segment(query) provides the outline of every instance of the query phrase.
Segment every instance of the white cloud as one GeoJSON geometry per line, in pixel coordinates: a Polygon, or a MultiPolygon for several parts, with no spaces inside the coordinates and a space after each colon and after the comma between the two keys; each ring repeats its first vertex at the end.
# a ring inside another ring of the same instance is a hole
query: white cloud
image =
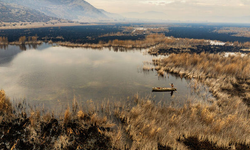
{"type": "Polygon", "coordinates": [[[250,0],[219,0],[221,1],[215,0],[208,0],[210,1],[204,0],[149,0],[145,1],[138,1],[141,3],[145,4],[160,5],[166,5],[175,3],[182,4],[186,4],[190,5],[190,4],[194,5],[211,6],[235,6],[250,5],[250,0]]]}
{"type": "MultiPolygon", "coordinates": [[[[98,8],[106,9],[104,10],[115,13],[125,14],[128,12],[136,12],[141,13],[151,11],[162,12],[165,14],[170,14],[163,18],[165,19],[170,20],[178,20],[183,21],[187,20],[206,21],[216,21],[224,20],[228,22],[234,22],[236,19],[225,19],[232,17],[239,18],[249,16],[250,12],[250,0],[86,0],[98,8]],[[214,19],[221,17],[225,17],[221,19],[214,19]]],[[[242,22],[250,22],[250,19],[241,19],[242,22]]],[[[127,17],[129,16],[124,16],[127,17]]],[[[153,18],[148,18],[151,19],[153,18]]]]}
{"type": "Polygon", "coordinates": [[[147,1],[142,1],[140,2],[146,4],[161,5],[166,5],[174,3],[186,3],[186,0],[149,0],[147,1]]]}
{"type": "Polygon", "coordinates": [[[250,5],[250,0],[241,0],[242,3],[248,5],[250,5]]]}

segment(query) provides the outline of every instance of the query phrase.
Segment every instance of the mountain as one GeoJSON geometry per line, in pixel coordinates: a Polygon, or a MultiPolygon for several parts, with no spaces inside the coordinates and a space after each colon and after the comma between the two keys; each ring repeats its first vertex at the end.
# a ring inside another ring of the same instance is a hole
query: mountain
{"type": "Polygon", "coordinates": [[[0,1],[13,4],[16,4],[30,8],[30,9],[34,9],[43,13],[46,15],[54,17],[66,19],[76,21],[93,21],[108,20],[110,19],[107,15],[84,0],[0,0],[0,1]]]}
{"type": "Polygon", "coordinates": [[[111,13],[106,11],[102,9],[99,9],[102,13],[111,19],[118,20],[122,20],[127,19],[121,15],[115,13],[111,13]]]}
{"type": "Polygon", "coordinates": [[[48,22],[48,21],[56,19],[55,17],[51,17],[44,14],[38,11],[28,8],[15,4],[9,4],[1,2],[0,3],[0,21],[3,22],[48,22]]]}

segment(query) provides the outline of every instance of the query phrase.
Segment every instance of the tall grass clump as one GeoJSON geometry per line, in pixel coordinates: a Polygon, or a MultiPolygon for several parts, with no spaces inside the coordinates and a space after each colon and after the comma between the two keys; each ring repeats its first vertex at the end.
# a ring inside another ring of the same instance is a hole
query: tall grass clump
{"type": "Polygon", "coordinates": [[[7,115],[11,113],[12,113],[12,105],[9,98],[6,96],[5,91],[1,90],[0,91],[0,115],[7,115]]]}

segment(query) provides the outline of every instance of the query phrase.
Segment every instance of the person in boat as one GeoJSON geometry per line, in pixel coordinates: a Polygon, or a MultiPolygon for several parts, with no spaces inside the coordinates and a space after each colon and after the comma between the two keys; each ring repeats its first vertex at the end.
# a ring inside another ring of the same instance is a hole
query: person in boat
{"type": "Polygon", "coordinates": [[[171,87],[174,88],[173,82],[172,84],[171,82],[171,87]]]}

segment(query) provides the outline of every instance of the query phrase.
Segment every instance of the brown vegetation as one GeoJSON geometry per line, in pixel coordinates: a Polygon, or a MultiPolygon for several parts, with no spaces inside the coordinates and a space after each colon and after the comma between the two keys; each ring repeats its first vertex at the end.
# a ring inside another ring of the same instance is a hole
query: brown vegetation
{"type": "Polygon", "coordinates": [[[21,36],[19,39],[19,41],[20,43],[25,44],[26,38],[26,36],[21,36]]]}
{"type": "Polygon", "coordinates": [[[10,42],[7,44],[12,45],[19,45],[21,50],[26,50],[26,46],[24,45],[31,45],[35,48],[38,46],[36,45],[40,45],[44,42],[36,40],[38,39],[38,36],[33,36],[25,37],[27,36],[22,36],[20,37],[18,42],[10,42]]]}
{"type": "MultiPolygon", "coordinates": [[[[97,44],[87,44],[89,43],[82,44],[66,42],[57,42],[56,44],[61,46],[72,47],[83,47],[87,48],[100,49],[104,47],[111,47],[129,50],[130,49],[146,48],[150,48],[148,52],[149,54],[153,55],[157,55],[162,54],[166,55],[170,53],[183,53],[187,52],[192,53],[198,52],[200,53],[205,50],[204,49],[208,48],[208,49],[216,52],[220,52],[220,50],[217,45],[213,45],[213,43],[217,43],[216,42],[225,44],[224,45],[220,47],[225,51],[229,50],[230,51],[236,51],[238,52],[242,50],[243,52],[244,48],[250,48],[250,42],[240,43],[236,41],[235,43],[229,42],[224,43],[219,41],[212,41],[203,39],[195,39],[181,38],[167,37],[163,34],[159,34],[157,33],[155,34],[150,34],[145,37],[145,39],[141,40],[119,40],[117,39],[106,43],[102,41],[101,41],[97,44]]],[[[50,41],[51,44],[54,41],[50,41]]]]}
{"type": "MultiPolygon", "coordinates": [[[[120,102],[110,103],[102,103],[101,107],[89,100],[86,105],[87,111],[82,110],[76,102],[73,103],[72,108],[68,108],[63,115],[58,117],[62,119],[55,118],[53,114],[32,110],[28,116],[22,108],[23,104],[19,103],[11,112],[9,115],[0,114],[0,139],[3,143],[0,143],[0,148],[5,149],[33,149],[33,147],[40,149],[135,149],[203,149],[207,150],[226,149],[244,149],[250,145],[250,134],[249,109],[239,98],[225,99],[220,99],[211,105],[198,103],[194,104],[187,102],[184,106],[179,108],[167,105],[158,105],[149,100],[142,100],[136,95],[134,100],[126,104],[120,102]],[[111,123],[112,116],[120,120],[116,120],[116,125],[111,123]],[[103,112],[101,118],[96,112],[103,112]]],[[[10,110],[9,100],[1,90],[1,102],[4,98],[4,102],[8,104],[3,106],[0,110],[10,110]]]]}
{"type": "Polygon", "coordinates": [[[169,51],[167,50],[172,49],[172,52],[178,52],[176,53],[184,52],[188,52],[190,48],[195,49],[196,49],[196,46],[199,45],[210,45],[210,41],[203,39],[196,39],[180,38],[168,37],[164,37],[163,41],[155,47],[151,48],[150,49],[148,52],[149,54],[154,55],[158,55],[160,50],[162,50],[163,49],[169,51]]]}
{"type": "Polygon", "coordinates": [[[136,41],[128,40],[117,40],[110,41],[107,43],[105,43],[101,41],[97,44],[90,44],[84,43],[86,44],[78,44],[67,42],[57,42],[56,44],[60,45],[61,46],[74,47],[78,47],[95,48],[112,47],[121,47],[129,49],[138,48],[148,48],[156,45],[160,43],[164,40],[165,35],[163,34],[150,34],[149,36],[148,34],[144,40],[134,40],[136,41]]]}
{"type": "Polygon", "coordinates": [[[0,45],[4,45],[8,44],[8,38],[6,37],[0,37],[0,45]]]}
{"type": "Polygon", "coordinates": [[[2,90],[0,90],[0,116],[3,115],[10,115],[8,114],[12,113],[12,105],[8,97],[6,97],[6,95],[4,91],[2,90]]]}
{"type": "Polygon", "coordinates": [[[226,57],[222,54],[211,54],[207,53],[195,54],[182,53],[180,54],[173,54],[169,55],[169,57],[162,59],[161,62],[164,67],[170,68],[174,67],[177,68],[181,68],[189,72],[198,72],[197,76],[205,75],[206,77],[215,78],[219,77],[220,76],[224,76],[228,78],[233,77],[240,79],[249,79],[250,77],[250,56],[248,55],[242,56],[241,54],[235,55],[230,55],[226,57]]]}
{"type": "Polygon", "coordinates": [[[27,111],[23,103],[18,103],[14,109],[11,105],[8,98],[6,98],[4,91],[0,91],[0,149],[45,149],[112,149],[113,140],[111,136],[116,135],[115,131],[112,131],[113,125],[108,121],[106,117],[99,117],[94,113],[83,112],[82,110],[72,108],[71,112],[68,108],[65,112],[65,114],[62,120],[54,117],[54,115],[49,113],[43,113],[43,111],[32,111],[32,110],[28,113],[29,115],[26,114],[27,111]]]}
{"type": "Polygon", "coordinates": [[[132,147],[135,149],[155,149],[159,148],[180,149],[249,149],[250,142],[249,139],[250,135],[249,118],[249,107],[245,104],[249,104],[250,80],[250,59],[249,55],[232,55],[227,57],[223,54],[210,54],[204,53],[200,54],[193,54],[183,53],[181,54],[172,54],[165,58],[161,59],[154,59],[153,61],[159,74],[163,74],[166,71],[178,74],[186,77],[195,78],[209,86],[212,93],[217,97],[217,101],[214,101],[210,104],[193,103],[189,102],[184,106],[179,108],[168,106],[156,105],[150,101],[136,100],[139,103],[131,109],[119,110],[114,111],[116,115],[125,125],[123,127],[133,141],[132,147]]]}
{"type": "Polygon", "coordinates": [[[222,100],[222,99],[212,105],[200,104],[194,104],[188,103],[181,108],[176,108],[169,106],[163,106],[157,105],[149,101],[138,100],[138,104],[129,110],[116,111],[116,116],[125,124],[124,127],[125,130],[133,141],[132,145],[133,149],[159,149],[159,147],[163,147],[171,149],[211,149],[245,149],[240,146],[243,145],[249,145],[250,130],[248,113],[249,109],[247,106],[238,99],[222,100]]]}
{"type": "Polygon", "coordinates": [[[181,54],[172,54],[165,58],[161,59],[156,59],[153,61],[155,65],[160,66],[166,71],[172,73],[178,74],[182,77],[194,78],[209,86],[209,89],[218,100],[219,101],[226,101],[227,105],[231,105],[232,99],[238,99],[250,106],[250,98],[249,94],[250,90],[250,56],[248,55],[243,55],[239,54],[228,56],[228,57],[223,54],[210,54],[206,53],[196,54],[191,54],[183,53],[181,54]]]}
{"type": "Polygon", "coordinates": [[[230,34],[234,33],[233,34],[232,36],[245,37],[250,37],[250,28],[244,27],[223,27],[222,29],[216,30],[213,32],[224,33],[230,34]]]}
{"type": "MultiPolygon", "coordinates": [[[[182,54],[172,54],[165,58],[160,60],[154,60],[155,65],[163,67],[165,71],[177,74],[183,77],[194,78],[203,83],[209,86],[209,89],[217,99],[216,103],[216,107],[220,108],[220,113],[224,113],[231,112],[237,109],[248,115],[250,109],[246,107],[250,105],[250,94],[249,96],[250,88],[250,55],[245,55],[239,54],[228,56],[228,57],[223,54],[209,54],[205,53],[199,54],[190,54],[184,53],[182,54]],[[227,107],[227,110],[223,111],[222,107],[227,107]]],[[[224,116],[234,115],[238,113],[234,112],[230,114],[224,116]]],[[[233,120],[239,119],[241,115],[240,115],[233,120]]],[[[231,131],[237,129],[233,127],[231,131]]],[[[248,120],[247,118],[242,120],[248,120]]]]}

